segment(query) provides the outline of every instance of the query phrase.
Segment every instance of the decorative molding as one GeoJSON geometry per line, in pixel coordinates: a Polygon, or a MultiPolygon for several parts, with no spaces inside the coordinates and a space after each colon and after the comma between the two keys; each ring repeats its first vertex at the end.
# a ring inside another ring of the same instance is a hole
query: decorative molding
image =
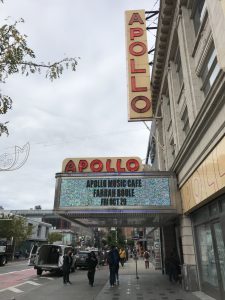
{"type": "Polygon", "coordinates": [[[199,54],[199,59],[198,63],[196,67],[196,72],[197,76],[200,76],[202,69],[204,65],[205,61],[210,49],[212,46],[213,40],[212,33],[211,30],[209,36],[205,38],[204,42],[202,44],[202,48],[200,53],[199,54]]]}
{"type": "MultiPolygon", "coordinates": [[[[172,166],[171,167],[171,171],[175,171],[178,175],[191,155],[207,131],[211,124],[213,119],[217,116],[218,112],[225,103],[225,98],[224,94],[225,90],[225,75],[221,72],[218,76],[212,88],[208,94],[203,104],[201,109],[198,114],[181,148],[172,166]],[[217,90],[219,93],[215,94],[217,90]]],[[[217,131],[212,138],[202,150],[193,162],[189,169],[185,174],[179,181],[179,185],[182,186],[210,152],[215,145],[220,139],[220,132],[223,136],[222,130],[223,131],[225,127],[225,121],[222,126],[217,131]]]]}

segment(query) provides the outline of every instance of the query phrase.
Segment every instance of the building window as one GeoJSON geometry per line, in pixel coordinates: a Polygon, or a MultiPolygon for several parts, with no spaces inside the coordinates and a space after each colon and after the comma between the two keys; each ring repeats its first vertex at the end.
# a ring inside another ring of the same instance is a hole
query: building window
{"type": "Polygon", "coordinates": [[[151,142],[150,145],[150,154],[151,164],[153,164],[155,159],[156,150],[156,146],[155,137],[152,136],[151,142]]]}
{"type": "Polygon", "coordinates": [[[185,107],[183,114],[181,118],[181,119],[183,123],[183,130],[185,133],[187,135],[190,129],[189,120],[187,107],[185,107]]]}
{"type": "Polygon", "coordinates": [[[41,235],[41,225],[38,225],[37,232],[37,237],[40,237],[41,235]]]}
{"type": "Polygon", "coordinates": [[[181,62],[180,51],[178,47],[177,52],[175,62],[177,66],[177,69],[176,69],[178,76],[179,84],[180,88],[182,87],[183,83],[183,74],[181,62]]]}
{"type": "Polygon", "coordinates": [[[207,95],[215,80],[220,70],[217,60],[217,58],[215,48],[213,44],[208,54],[202,70],[200,75],[202,79],[203,83],[202,89],[205,95],[207,95]]]}
{"type": "Polygon", "coordinates": [[[48,238],[49,232],[49,227],[46,227],[45,237],[48,238]]]}
{"type": "Polygon", "coordinates": [[[206,10],[205,0],[196,0],[194,10],[193,18],[195,33],[197,35],[203,20],[206,10]]]}
{"type": "Polygon", "coordinates": [[[171,109],[169,95],[167,92],[167,96],[166,94],[168,101],[167,100],[168,112],[168,119],[170,123],[171,120],[171,109]]]}
{"type": "Polygon", "coordinates": [[[170,143],[171,149],[171,154],[173,158],[174,160],[175,158],[175,147],[176,145],[174,143],[174,139],[172,139],[170,143]]]}

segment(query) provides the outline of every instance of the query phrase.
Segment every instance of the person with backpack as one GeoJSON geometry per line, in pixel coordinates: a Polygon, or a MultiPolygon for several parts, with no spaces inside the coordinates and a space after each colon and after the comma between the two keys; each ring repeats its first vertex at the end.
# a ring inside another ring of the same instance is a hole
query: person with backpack
{"type": "Polygon", "coordinates": [[[149,261],[150,255],[148,251],[146,250],[148,249],[146,249],[143,256],[144,256],[145,266],[146,269],[149,269],[149,261]]]}

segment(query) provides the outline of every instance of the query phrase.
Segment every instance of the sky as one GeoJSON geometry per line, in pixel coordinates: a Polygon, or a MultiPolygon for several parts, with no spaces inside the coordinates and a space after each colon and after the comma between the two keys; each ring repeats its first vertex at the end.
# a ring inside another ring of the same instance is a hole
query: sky
{"type": "MultiPolygon", "coordinates": [[[[125,19],[124,14],[126,10],[143,9],[147,10],[158,9],[158,0],[152,0],[29,0],[5,0],[0,9],[0,26],[22,18],[26,21],[18,26],[22,34],[26,34],[28,46],[33,49],[36,55],[36,62],[57,61],[66,57],[80,57],[76,72],[66,70],[60,79],[52,82],[45,78],[44,73],[27,76],[16,74],[8,78],[5,84],[1,84],[0,89],[2,93],[10,96],[13,100],[13,109],[1,118],[1,122],[8,121],[9,136],[3,135],[0,139],[0,168],[4,168],[7,159],[15,159],[15,145],[21,148],[29,142],[30,148],[29,152],[20,153],[19,160],[23,161],[26,153],[29,154],[26,162],[18,169],[10,171],[0,171],[0,205],[5,209],[29,209],[41,204],[42,209],[52,209],[54,204],[55,180],[55,174],[61,171],[63,159],[70,157],[110,157],[139,156],[144,162],[146,155],[149,136],[149,131],[143,122],[128,122],[127,101],[127,79],[125,33],[125,19]]],[[[148,34],[149,49],[154,47],[155,32],[151,30],[148,34]]],[[[149,55],[149,62],[154,58],[149,55]]],[[[152,123],[148,122],[149,128],[152,123]]]]}

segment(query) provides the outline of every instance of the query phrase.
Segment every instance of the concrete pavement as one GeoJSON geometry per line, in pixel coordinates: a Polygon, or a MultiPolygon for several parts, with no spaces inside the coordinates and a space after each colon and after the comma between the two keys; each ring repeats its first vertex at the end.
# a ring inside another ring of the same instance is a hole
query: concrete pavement
{"type": "Polygon", "coordinates": [[[118,286],[110,287],[108,281],[107,283],[95,299],[96,300],[123,300],[127,299],[132,300],[190,300],[208,299],[205,294],[199,294],[201,298],[197,297],[193,293],[184,291],[179,283],[171,283],[169,280],[167,275],[162,275],[160,271],[154,270],[154,267],[150,264],[150,269],[145,269],[144,263],[143,259],[139,258],[137,262],[137,275],[136,272],[136,267],[135,262],[132,258],[126,263],[124,268],[120,267],[119,273],[120,279],[120,283],[118,286]]]}

